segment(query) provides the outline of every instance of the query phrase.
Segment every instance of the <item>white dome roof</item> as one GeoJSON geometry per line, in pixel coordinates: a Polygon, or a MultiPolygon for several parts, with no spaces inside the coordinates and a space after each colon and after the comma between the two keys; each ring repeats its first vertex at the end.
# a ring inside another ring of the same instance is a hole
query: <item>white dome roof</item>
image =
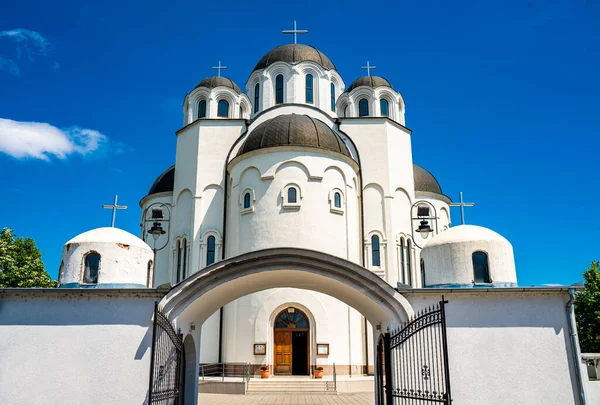
{"type": "Polygon", "coordinates": [[[78,235],[67,242],[67,244],[96,243],[117,243],[125,245],[134,246],[152,251],[149,245],[145,243],[142,239],[132,234],[121,229],[110,227],[103,227],[91,230],[78,235]]]}
{"type": "Polygon", "coordinates": [[[431,247],[449,244],[459,243],[473,241],[493,241],[506,243],[510,245],[510,242],[505,238],[499,234],[487,228],[473,225],[461,225],[459,226],[452,227],[433,238],[424,246],[424,249],[431,247]]]}

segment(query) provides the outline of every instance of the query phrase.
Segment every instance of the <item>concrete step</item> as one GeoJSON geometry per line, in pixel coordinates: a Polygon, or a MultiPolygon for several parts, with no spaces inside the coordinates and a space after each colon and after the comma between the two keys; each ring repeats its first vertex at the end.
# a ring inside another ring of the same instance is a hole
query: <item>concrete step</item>
{"type": "Polygon", "coordinates": [[[248,382],[247,393],[312,393],[335,393],[333,390],[333,382],[313,379],[299,380],[288,380],[280,379],[274,380],[264,379],[262,380],[251,380],[248,382]]]}

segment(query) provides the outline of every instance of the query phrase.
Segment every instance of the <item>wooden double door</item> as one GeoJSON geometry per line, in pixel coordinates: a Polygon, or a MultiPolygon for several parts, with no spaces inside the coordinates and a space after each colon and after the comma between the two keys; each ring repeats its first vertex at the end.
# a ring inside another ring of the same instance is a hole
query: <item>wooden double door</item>
{"type": "Polygon", "coordinates": [[[309,330],[279,330],[275,329],[274,334],[274,375],[309,375],[309,330]]]}

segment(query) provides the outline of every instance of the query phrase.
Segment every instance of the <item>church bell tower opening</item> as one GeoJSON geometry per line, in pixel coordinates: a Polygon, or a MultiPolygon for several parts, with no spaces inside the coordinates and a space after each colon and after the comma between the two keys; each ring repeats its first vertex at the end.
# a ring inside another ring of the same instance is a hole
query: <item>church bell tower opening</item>
{"type": "Polygon", "coordinates": [[[309,370],[309,366],[310,360],[309,353],[310,341],[309,336],[310,328],[309,321],[305,313],[294,307],[288,307],[280,312],[275,319],[274,328],[274,375],[310,375],[309,370]]]}

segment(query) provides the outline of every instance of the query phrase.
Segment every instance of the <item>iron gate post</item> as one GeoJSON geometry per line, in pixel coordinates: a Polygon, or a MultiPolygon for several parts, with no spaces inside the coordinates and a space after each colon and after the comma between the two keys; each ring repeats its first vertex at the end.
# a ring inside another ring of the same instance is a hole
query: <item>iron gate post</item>
{"type": "Polygon", "coordinates": [[[440,303],[441,313],[442,338],[443,346],[444,368],[445,376],[447,388],[446,391],[447,396],[446,401],[446,405],[451,405],[451,397],[450,378],[448,358],[448,349],[446,328],[445,309],[445,304],[449,302],[444,299],[443,295],[440,303]]]}
{"type": "Polygon", "coordinates": [[[158,307],[158,301],[155,301],[154,309],[153,330],[152,340],[151,353],[151,359],[150,370],[149,383],[148,400],[148,404],[152,403],[153,382],[154,376],[154,364],[155,366],[154,356],[156,344],[156,340],[157,322],[156,322],[158,307]]]}
{"type": "Polygon", "coordinates": [[[385,401],[386,405],[393,405],[393,390],[392,375],[391,352],[391,346],[390,344],[391,340],[390,333],[388,332],[384,334],[384,362],[385,370],[383,370],[385,374],[385,383],[384,387],[385,393],[385,401]]]}

